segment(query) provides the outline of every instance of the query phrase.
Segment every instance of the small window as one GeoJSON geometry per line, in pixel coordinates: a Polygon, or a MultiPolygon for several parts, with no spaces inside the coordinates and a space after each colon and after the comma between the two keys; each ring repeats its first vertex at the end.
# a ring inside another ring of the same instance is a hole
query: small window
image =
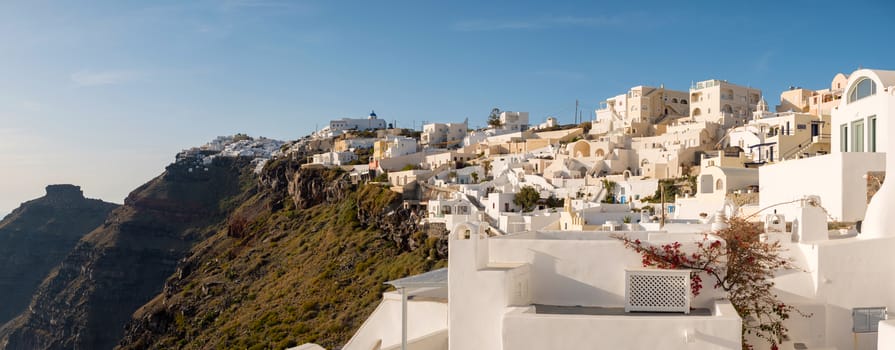
{"type": "Polygon", "coordinates": [[[722,179],[718,179],[715,184],[715,189],[716,191],[720,191],[724,189],[723,181],[722,179]]]}
{"type": "Polygon", "coordinates": [[[877,120],[877,116],[872,116],[868,118],[868,151],[873,152],[877,152],[876,144],[877,120]]]}
{"type": "Polygon", "coordinates": [[[843,124],[841,125],[840,126],[840,151],[843,152],[848,152],[848,128],[847,124],[843,124]]]}

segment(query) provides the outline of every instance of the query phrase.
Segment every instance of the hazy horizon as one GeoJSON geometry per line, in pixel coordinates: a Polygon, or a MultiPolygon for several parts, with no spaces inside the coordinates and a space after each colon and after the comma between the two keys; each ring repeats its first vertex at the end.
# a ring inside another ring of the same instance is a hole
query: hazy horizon
{"type": "Polygon", "coordinates": [[[561,123],[571,123],[577,98],[588,120],[600,100],[623,93],[632,86],[649,85],[687,90],[692,81],[719,79],[760,88],[771,105],[778,104],[780,92],[793,85],[822,90],[837,72],[849,73],[859,67],[894,69],[893,48],[875,35],[887,32],[895,7],[891,2],[719,3],[676,3],[598,4],[574,2],[458,2],[334,3],[319,1],[211,0],[185,3],[170,0],[155,3],[102,1],[85,6],[64,2],[0,2],[0,45],[4,64],[0,65],[0,174],[0,216],[4,216],[23,202],[42,196],[47,184],[68,183],[80,186],[87,197],[118,203],[133,189],[161,173],[180,149],[200,145],[218,135],[242,133],[293,141],[336,118],[366,116],[371,110],[399,127],[419,127],[422,121],[470,121],[470,127],[483,126],[491,108],[530,112],[532,123],[542,122],[548,115],[557,116],[561,123]],[[856,16],[860,11],[861,27],[840,25],[842,16],[856,16]]]}

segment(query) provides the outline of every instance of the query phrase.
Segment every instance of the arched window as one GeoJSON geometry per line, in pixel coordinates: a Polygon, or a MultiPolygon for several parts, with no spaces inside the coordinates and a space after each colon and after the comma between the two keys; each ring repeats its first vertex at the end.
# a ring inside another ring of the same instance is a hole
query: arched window
{"type": "Polygon", "coordinates": [[[718,179],[715,184],[715,190],[718,191],[723,190],[723,181],[722,179],[718,179]]]}
{"type": "Polygon", "coordinates": [[[679,101],[681,102],[680,103],[685,105],[688,104],[688,101],[684,99],[683,99],[679,101]]]}
{"type": "Polygon", "coordinates": [[[678,99],[676,98],[672,98],[672,103],[678,103],[678,99]]]}
{"type": "Polygon", "coordinates": [[[701,110],[699,108],[695,108],[692,113],[693,116],[697,116],[701,115],[701,110]]]}
{"type": "Polygon", "coordinates": [[[853,86],[848,96],[848,104],[866,97],[871,96],[876,94],[876,85],[874,81],[868,78],[862,78],[853,86]]]}

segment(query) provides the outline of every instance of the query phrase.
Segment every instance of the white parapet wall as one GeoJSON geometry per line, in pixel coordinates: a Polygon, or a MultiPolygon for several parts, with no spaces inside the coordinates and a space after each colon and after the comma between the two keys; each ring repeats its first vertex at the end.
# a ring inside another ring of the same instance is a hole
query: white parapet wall
{"type": "Polygon", "coordinates": [[[895,319],[891,320],[881,321],[880,320],[878,328],[879,329],[878,338],[877,349],[895,349],[895,319]]]}
{"type": "MultiPolygon", "coordinates": [[[[760,207],[764,208],[781,203],[797,200],[805,196],[814,195],[821,197],[821,204],[834,220],[851,222],[863,219],[867,204],[867,180],[862,176],[871,171],[876,172],[885,170],[885,154],[864,152],[866,153],[837,153],[815,157],[788,161],[759,167],[760,207]]],[[[795,216],[800,203],[789,204],[770,208],[764,213],[771,213],[775,210],[785,215],[787,220],[795,216]]]]}
{"type": "Polygon", "coordinates": [[[727,301],[717,301],[711,311],[711,315],[699,316],[678,314],[647,316],[560,314],[542,314],[536,312],[535,307],[517,308],[507,313],[503,321],[503,349],[665,349],[669,350],[682,349],[722,349],[737,350],[741,349],[741,320],[732,306],[727,301]]]}

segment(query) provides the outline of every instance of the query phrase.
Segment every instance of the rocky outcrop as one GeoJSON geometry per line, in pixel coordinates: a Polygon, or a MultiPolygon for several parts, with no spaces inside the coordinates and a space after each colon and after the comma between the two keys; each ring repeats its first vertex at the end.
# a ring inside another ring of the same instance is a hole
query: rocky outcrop
{"type": "Polygon", "coordinates": [[[394,242],[401,250],[410,251],[423,247],[432,250],[431,255],[440,259],[447,257],[447,229],[420,223],[424,213],[417,208],[404,208],[402,195],[390,191],[386,188],[374,185],[363,185],[357,187],[351,183],[346,172],[334,168],[304,167],[297,161],[282,160],[268,166],[261,175],[260,180],[261,185],[271,192],[274,198],[279,197],[292,201],[297,208],[306,209],[316,205],[336,203],[346,197],[347,191],[359,191],[357,207],[357,219],[362,225],[380,230],[382,238],[394,242]]]}
{"type": "MultiPolygon", "coordinates": [[[[163,174],[131,193],[125,201],[125,205],[115,210],[101,227],[84,237],[40,286],[26,311],[0,329],[0,345],[6,349],[111,349],[120,341],[126,324],[136,310],[161,291],[165,281],[176,269],[178,261],[198,242],[220,229],[229,209],[238,203],[237,195],[251,195],[245,188],[255,188],[239,175],[251,172],[245,160],[221,159],[209,166],[200,168],[183,164],[170,165],[163,174]]],[[[71,194],[70,189],[57,192],[71,194]]]]}
{"type": "Polygon", "coordinates": [[[294,202],[295,206],[302,209],[306,209],[319,204],[328,203],[334,203],[344,198],[347,191],[351,190],[353,186],[349,180],[346,172],[336,169],[305,168],[293,174],[288,184],[288,193],[294,202]]]}
{"type": "Polygon", "coordinates": [[[4,300],[0,304],[0,326],[26,309],[33,295],[42,281],[54,267],[60,264],[65,256],[73,249],[78,241],[92,230],[101,225],[109,214],[118,205],[94,199],[86,199],[78,186],[68,185],[51,185],[46,187],[46,196],[24,203],[0,222],[0,293],[4,300]]]}
{"type": "Polygon", "coordinates": [[[412,251],[422,248],[432,250],[427,253],[434,258],[447,258],[447,233],[436,225],[421,224],[424,213],[417,207],[405,207],[402,196],[378,185],[366,185],[359,189],[359,199],[357,205],[357,220],[364,226],[378,229],[381,233],[381,238],[393,242],[401,249],[405,251],[412,251]]]}

